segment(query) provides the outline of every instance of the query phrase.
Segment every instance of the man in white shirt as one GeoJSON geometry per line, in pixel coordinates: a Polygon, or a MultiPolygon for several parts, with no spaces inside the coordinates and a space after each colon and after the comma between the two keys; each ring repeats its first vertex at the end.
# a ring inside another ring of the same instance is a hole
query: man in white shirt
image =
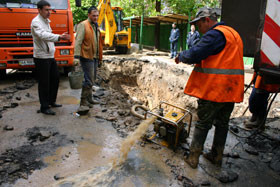
{"type": "Polygon", "coordinates": [[[53,34],[50,25],[50,21],[49,19],[51,11],[51,7],[50,3],[44,0],[42,0],[37,3],[37,6],[39,13],[31,22],[31,31],[33,39],[33,45],[34,47],[33,54],[36,70],[38,81],[38,89],[40,104],[41,104],[40,111],[47,115],[55,115],[55,112],[50,109],[50,107],[60,107],[63,105],[56,104],[56,99],[58,90],[59,82],[59,74],[56,62],[54,58],[55,48],[54,42],[61,40],[70,40],[70,34],[64,33],[61,35],[57,34],[53,34]]]}

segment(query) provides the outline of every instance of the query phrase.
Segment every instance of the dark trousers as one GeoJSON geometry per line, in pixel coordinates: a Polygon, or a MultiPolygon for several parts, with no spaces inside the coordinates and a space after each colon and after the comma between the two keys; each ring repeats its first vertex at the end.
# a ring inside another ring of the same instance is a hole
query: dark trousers
{"type": "Polygon", "coordinates": [[[197,114],[199,119],[197,124],[196,125],[197,128],[208,130],[212,128],[212,125],[216,126],[215,127],[228,129],[228,125],[230,118],[232,112],[234,107],[234,103],[219,103],[200,99],[198,101],[198,105],[197,114]]]}
{"type": "Polygon", "coordinates": [[[44,59],[34,58],[35,65],[36,69],[36,73],[38,82],[38,88],[39,98],[41,106],[41,110],[49,109],[49,105],[56,102],[57,95],[59,84],[59,74],[58,69],[55,58],[48,59],[44,59]]]}
{"type": "Polygon", "coordinates": [[[80,58],[80,63],[84,73],[83,87],[90,88],[94,85],[96,78],[97,75],[98,61],[97,59],[89,60],[91,59],[80,58]]]}
{"type": "Polygon", "coordinates": [[[268,104],[268,102],[269,92],[268,92],[264,90],[257,89],[254,87],[251,93],[249,100],[249,109],[252,114],[256,116],[261,118],[265,117],[268,104]]]}
{"type": "Polygon", "coordinates": [[[177,56],[177,42],[173,42],[171,43],[170,44],[170,50],[171,56],[172,58],[177,56]]]}
{"type": "Polygon", "coordinates": [[[213,144],[215,144],[214,147],[219,146],[223,147],[226,141],[229,123],[230,117],[234,107],[234,103],[219,103],[200,99],[198,101],[198,105],[197,114],[199,119],[195,127],[208,132],[209,128],[210,130],[214,124],[215,128],[215,133],[214,140],[213,144]]]}

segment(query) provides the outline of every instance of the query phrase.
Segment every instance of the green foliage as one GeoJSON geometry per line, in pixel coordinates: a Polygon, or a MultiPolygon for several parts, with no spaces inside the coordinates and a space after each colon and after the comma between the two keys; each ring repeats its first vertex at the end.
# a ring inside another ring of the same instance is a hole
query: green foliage
{"type": "Polygon", "coordinates": [[[220,6],[220,1],[218,0],[180,0],[165,0],[165,1],[167,5],[171,9],[173,13],[183,14],[188,15],[190,12],[192,16],[194,16],[198,9],[206,6],[209,7],[215,8],[219,8],[220,6]]]}
{"type": "Polygon", "coordinates": [[[98,0],[82,0],[82,7],[76,7],[75,2],[75,0],[70,0],[70,3],[73,15],[74,24],[76,24],[86,19],[87,19],[88,15],[88,12],[87,11],[89,7],[93,5],[96,6],[98,5],[98,0]]]}
{"type": "MultiPolygon", "coordinates": [[[[220,7],[220,1],[222,0],[161,0],[161,9],[162,9],[161,13],[162,15],[170,13],[183,14],[187,15],[190,13],[189,12],[194,16],[197,10],[202,7],[206,6],[211,7],[220,7]]],[[[155,11],[155,9],[156,1],[159,1],[157,0],[121,0],[123,1],[115,0],[111,0],[112,4],[112,6],[119,6],[123,8],[124,8],[124,12],[126,16],[126,17],[135,16],[140,16],[144,13],[145,16],[151,16],[159,14],[155,11]]]]}
{"type": "MultiPolygon", "coordinates": [[[[205,6],[212,7],[220,7],[220,0],[111,0],[112,6],[118,6],[123,8],[123,11],[126,17],[136,16],[140,16],[144,13],[144,16],[154,16],[160,13],[155,10],[156,1],[161,1],[161,15],[172,13],[188,15],[190,12],[193,17],[198,9],[205,6]]],[[[93,5],[97,6],[99,1],[97,0],[82,0],[82,7],[75,7],[75,0],[70,0],[73,13],[74,23],[75,24],[87,18],[87,9],[93,5]]]]}
{"type": "Polygon", "coordinates": [[[123,1],[115,0],[111,0],[112,7],[113,6],[118,6],[123,8],[126,17],[136,16],[140,16],[143,14],[146,16],[153,16],[157,14],[155,8],[156,3],[154,2],[157,0],[121,0],[123,1]]]}

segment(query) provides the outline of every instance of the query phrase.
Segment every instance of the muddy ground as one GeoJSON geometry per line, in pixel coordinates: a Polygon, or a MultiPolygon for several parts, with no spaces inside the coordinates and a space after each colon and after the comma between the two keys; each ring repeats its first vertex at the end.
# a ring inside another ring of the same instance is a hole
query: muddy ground
{"type": "MultiPolygon", "coordinates": [[[[47,116],[36,112],[39,108],[37,89],[37,84],[31,73],[14,73],[8,74],[7,79],[0,81],[0,186],[48,186],[62,180],[66,180],[86,171],[97,172],[107,167],[115,156],[119,154],[119,148],[123,140],[140,125],[141,120],[131,115],[130,110],[134,104],[143,104],[151,108],[156,107],[160,101],[166,101],[189,110],[194,114],[193,124],[195,124],[195,118],[196,99],[183,94],[183,90],[193,66],[181,64],[177,65],[164,52],[147,52],[142,54],[124,55],[117,55],[107,50],[104,61],[99,73],[97,83],[94,87],[94,98],[100,102],[93,107],[88,115],[80,116],[75,113],[79,103],[80,90],[71,90],[66,76],[61,77],[57,102],[63,104],[63,108],[55,108],[57,115],[53,116],[47,116]]],[[[176,152],[163,146],[140,139],[129,154],[127,160],[118,172],[112,173],[114,180],[104,181],[98,185],[105,186],[243,186],[279,186],[280,182],[280,114],[279,95],[275,100],[268,117],[265,131],[259,132],[243,130],[243,122],[251,116],[248,111],[242,116],[248,104],[250,89],[245,95],[244,102],[236,105],[230,121],[231,130],[235,132],[238,137],[229,132],[223,160],[223,165],[221,169],[215,167],[201,156],[198,169],[194,170],[187,165],[183,159],[187,152],[192,135],[192,131],[184,146],[178,148],[176,152]]],[[[205,150],[212,148],[213,128],[208,135],[205,150]]],[[[246,85],[250,82],[252,71],[247,68],[246,79],[246,85]]],[[[150,136],[153,132],[153,126],[151,125],[145,136],[150,136]]],[[[171,108],[165,108],[166,112],[171,108]]]]}

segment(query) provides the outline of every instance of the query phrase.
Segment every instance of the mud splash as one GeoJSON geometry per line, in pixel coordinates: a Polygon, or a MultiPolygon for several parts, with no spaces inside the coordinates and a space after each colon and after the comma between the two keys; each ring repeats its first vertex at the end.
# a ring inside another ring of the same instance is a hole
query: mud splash
{"type": "Polygon", "coordinates": [[[147,119],[140,124],[136,130],[125,139],[122,143],[120,148],[120,152],[119,156],[112,159],[112,163],[105,167],[101,169],[103,171],[98,172],[94,172],[91,170],[78,175],[74,177],[71,177],[53,185],[51,186],[60,186],[69,185],[74,187],[93,186],[102,184],[103,185],[109,184],[113,181],[120,170],[123,164],[127,158],[127,156],[130,151],[132,147],[141,136],[145,133],[149,126],[149,125],[153,123],[157,118],[158,117],[154,116],[147,119]]]}

